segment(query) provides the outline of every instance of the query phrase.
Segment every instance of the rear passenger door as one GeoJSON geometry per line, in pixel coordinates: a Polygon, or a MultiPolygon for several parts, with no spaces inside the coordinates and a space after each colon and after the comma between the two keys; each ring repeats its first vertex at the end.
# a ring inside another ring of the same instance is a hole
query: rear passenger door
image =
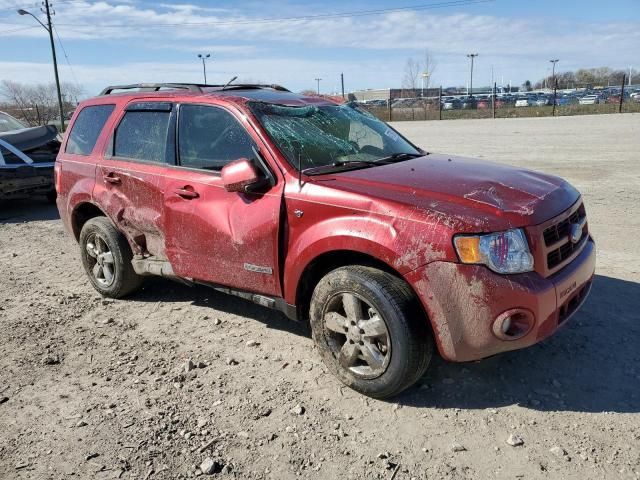
{"type": "Polygon", "coordinates": [[[165,226],[167,253],[175,273],[181,276],[255,292],[279,296],[278,241],[283,181],[277,182],[272,174],[274,184],[255,194],[227,192],[222,184],[220,170],[230,162],[243,158],[259,163],[256,155],[259,145],[249,132],[251,127],[228,110],[210,105],[183,104],[178,109],[178,166],[169,169],[165,192],[165,226]]]}
{"type": "Polygon", "coordinates": [[[142,101],[129,104],[125,109],[115,129],[105,156],[99,163],[94,197],[134,246],[135,253],[148,253],[160,259],[166,258],[163,230],[163,211],[166,165],[175,163],[175,130],[172,126],[175,121],[173,104],[166,102],[142,101]]]}

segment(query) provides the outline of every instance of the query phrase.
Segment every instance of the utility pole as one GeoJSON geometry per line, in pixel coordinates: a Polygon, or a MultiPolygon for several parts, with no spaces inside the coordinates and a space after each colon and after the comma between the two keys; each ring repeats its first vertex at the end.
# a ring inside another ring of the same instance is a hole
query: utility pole
{"type": "Polygon", "coordinates": [[[206,67],[205,59],[210,58],[211,55],[209,54],[204,55],[202,54],[198,54],[198,59],[199,57],[202,61],[204,78],[204,82],[205,86],[207,84],[206,67]]]}
{"type": "Polygon", "coordinates": [[[317,83],[317,94],[320,95],[320,81],[323,79],[319,78],[315,78],[315,80],[317,83]]]}
{"type": "Polygon", "coordinates": [[[470,78],[470,82],[469,97],[473,96],[473,77],[474,63],[474,59],[480,55],[476,53],[474,54],[468,54],[467,57],[471,59],[470,78]]]}
{"type": "Polygon", "coordinates": [[[345,99],[344,81],[344,75],[345,74],[341,73],[341,84],[342,98],[345,99]]]}
{"type": "Polygon", "coordinates": [[[44,0],[43,3],[45,7],[42,11],[46,14],[47,20],[47,25],[45,25],[33,14],[23,9],[16,10],[20,16],[27,15],[31,16],[47,30],[49,37],[52,54],[55,78],[59,108],[59,112],[62,132],[65,130],[64,115],[64,110],[58,71],[57,60],[54,40],[53,35],[53,30],[51,18],[52,12],[49,0],[44,0]]]}

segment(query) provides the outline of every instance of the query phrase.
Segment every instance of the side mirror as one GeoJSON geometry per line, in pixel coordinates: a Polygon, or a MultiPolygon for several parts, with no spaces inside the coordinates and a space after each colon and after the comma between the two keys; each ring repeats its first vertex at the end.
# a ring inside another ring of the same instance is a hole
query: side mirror
{"type": "Polygon", "coordinates": [[[262,180],[253,164],[247,158],[242,158],[224,166],[221,171],[221,177],[223,185],[228,192],[248,192],[251,188],[263,184],[262,180]]]}

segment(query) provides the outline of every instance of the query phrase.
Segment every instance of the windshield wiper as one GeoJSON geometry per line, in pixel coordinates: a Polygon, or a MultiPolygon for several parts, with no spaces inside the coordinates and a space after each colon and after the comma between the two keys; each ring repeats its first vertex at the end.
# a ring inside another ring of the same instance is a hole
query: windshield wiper
{"type": "Polygon", "coordinates": [[[302,170],[302,173],[306,175],[315,175],[325,173],[329,173],[338,170],[338,171],[343,169],[343,167],[352,168],[367,168],[373,166],[374,162],[361,161],[357,160],[347,160],[343,161],[337,161],[331,164],[307,168],[302,170]]]}
{"type": "Polygon", "coordinates": [[[403,161],[424,156],[424,153],[415,153],[403,152],[401,153],[396,153],[387,157],[380,158],[372,162],[376,164],[385,163],[391,163],[403,161]]]}

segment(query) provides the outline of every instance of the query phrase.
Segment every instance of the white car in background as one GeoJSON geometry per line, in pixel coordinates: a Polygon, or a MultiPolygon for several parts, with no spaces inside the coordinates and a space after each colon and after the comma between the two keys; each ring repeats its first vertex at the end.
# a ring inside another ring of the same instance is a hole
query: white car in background
{"type": "Polygon", "coordinates": [[[518,97],[515,103],[515,107],[527,107],[531,106],[530,102],[528,97],[520,97],[519,99],[518,97]]]}
{"type": "Polygon", "coordinates": [[[593,105],[603,103],[603,100],[597,95],[587,95],[579,99],[579,104],[582,105],[593,105]]]}

